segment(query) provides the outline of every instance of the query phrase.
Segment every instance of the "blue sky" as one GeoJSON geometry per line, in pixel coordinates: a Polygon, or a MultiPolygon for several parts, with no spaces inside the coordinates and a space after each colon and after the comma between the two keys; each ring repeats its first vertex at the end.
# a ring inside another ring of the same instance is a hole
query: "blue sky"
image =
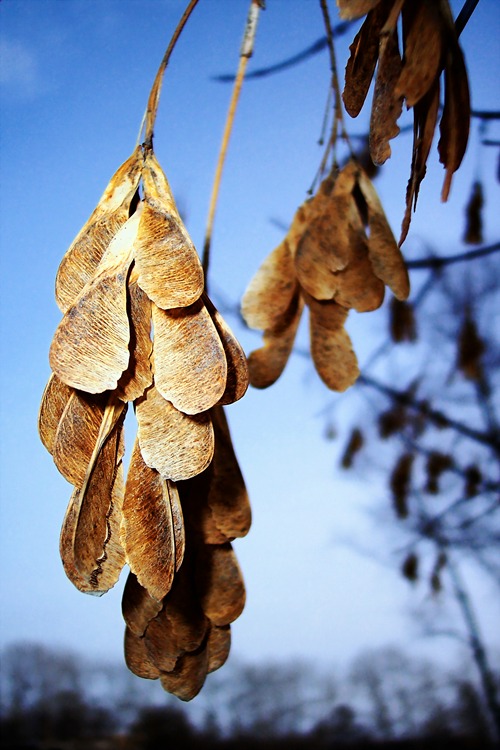
{"type": "MultiPolygon", "coordinates": [[[[78,593],[65,577],[58,554],[59,530],[71,490],[38,440],[36,425],[39,401],[49,373],[47,350],[60,317],[53,295],[55,273],[66,248],[87,219],[114,171],[132,153],[152,80],[184,4],[184,0],[3,0],[0,6],[1,177],[1,421],[1,645],[20,638],[68,646],[94,654],[121,658],[123,628],[120,605],[122,583],[100,600],[78,593]]],[[[341,428],[364,402],[328,393],[306,360],[294,356],[279,383],[264,392],[253,391],[228,410],[236,450],[249,488],[255,519],[249,536],[235,544],[248,589],[247,607],[233,628],[233,653],[247,659],[309,657],[315,660],[345,661],[362,648],[394,642],[409,645],[414,635],[407,613],[425,594],[410,591],[397,572],[351,549],[349,540],[373,549],[378,537],[370,515],[385,493],[379,475],[360,477],[340,475],[337,465],[342,441],[325,441],[323,409],[336,400],[336,420],[341,428]]],[[[330,73],[326,52],[295,68],[245,85],[229,149],[214,232],[209,283],[215,296],[237,302],[261,261],[282,238],[273,218],[288,224],[311,183],[322,155],[318,142],[330,73]]],[[[202,0],[179,42],[165,77],[154,145],[196,246],[202,246],[209,195],[231,89],[211,77],[235,70],[247,8],[247,0],[202,0]]],[[[449,204],[439,203],[442,173],[434,147],[405,252],[408,257],[421,257],[424,241],[431,240],[438,253],[457,251],[462,231],[462,210],[477,169],[490,186],[489,201],[498,200],[494,161],[487,153],[478,161],[475,130],[463,168],[455,178],[449,204]]],[[[269,0],[260,21],[255,53],[248,70],[271,64],[310,45],[323,34],[319,4],[311,0],[269,0]]],[[[497,0],[482,0],[463,36],[476,109],[498,109],[500,11],[497,0]]],[[[402,137],[376,186],[395,232],[399,231],[410,159],[410,137],[402,137]]],[[[368,356],[385,311],[368,316],[353,316],[349,327],[361,362],[368,356]]],[[[227,317],[248,352],[259,344],[259,335],[241,329],[235,317],[227,317]]],[[[485,240],[499,239],[499,212],[489,211],[485,240]]],[[[484,630],[492,636],[499,611],[485,607],[484,630]]],[[[338,45],[339,69],[344,68],[348,37],[338,45]]],[[[492,594],[478,587],[479,605],[492,594]]],[[[353,133],[363,130],[363,121],[351,124],[353,133]]]]}

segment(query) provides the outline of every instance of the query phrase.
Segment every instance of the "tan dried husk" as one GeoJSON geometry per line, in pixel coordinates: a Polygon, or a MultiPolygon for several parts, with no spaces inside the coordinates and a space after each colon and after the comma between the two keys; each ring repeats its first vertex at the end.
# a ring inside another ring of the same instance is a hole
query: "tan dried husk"
{"type": "Polygon", "coordinates": [[[343,391],[354,383],[360,373],[349,336],[344,327],[349,309],[365,312],[376,309],[382,304],[386,284],[400,300],[409,295],[409,280],[403,258],[372,183],[359,164],[352,159],[337,173],[332,173],[321,184],[316,194],[299,207],[286,237],[262,264],[247,288],[242,301],[242,314],[250,327],[264,327],[264,346],[250,354],[248,362],[250,381],[255,387],[264,388],[274,383],[283,371],[292,349],[304,304],[309,308],[311,352],[316,371],[330,389],[343,391]]]}
{"type": "Polygon", "coordinates": [[[354,117],[358,115],[364,103],[372,77],[376,75],[370,122],[370,153],[375,164],[381,164],[391,155],[389,141],[399,133],[397,121],[401,113],[403,101],[414,110],[414,133],[412,162],[406,197],[406,208],[401,230],[400,245],[406,238],[421,182],[425,175],[427,161],[439,113],[440,76],[444,72],[444,107],[440,123],[439,157],[446,171],[441,200],[447,201],[453,174],[460,166],[468,141],[470,114],[470,100],[466,68],[458,41],[448,0],[390,0],[360,1],[337,0],[341,17],[351,19],[368,14],[352,44],[346,70],[343,98],[347,111],[354,117]],[[397,48],[397,21],[400,14],[402,19],[402,56],[397,48]]]}
{"type": "Polygon", "coordinates": [[[200,690],[207,673],[225,663],[230,645],[229,623],[242,611],[244,586],[232,551],[227,553],[228,539],[246,534],[251,521],[248,498],[222,408],[242,397],[248,386],[248,368],[242,348],[205,292],[202,265],[179,215],[166,178],[151,149],[139,147],[114,175],[96,209],[69,249],[59,268],[56,286],[57,301],[64,315],[51,344],[50,363],[53,371],[43,395],[39,416],[39,435],[64,477],[75,486],[61,530],[60,550],[65,572],[77,588],[87,593],[102,594],[115,584],[125,563],[131,566],[121,604],[126,625],[124,649],[127,666],[140,676],[160,680],[165,688],[187,701],[200,690]],[[135,404],[138,433],[125,484],[123,474],[123,423],[128,402],[135,404]],[[216,537],[202,538],[203,519],[212,518],[216,537]],[[208,581],[201,565],[211,565],[215,575],[208,581]],[[184,486],[184,501],[178,492],[177,482],[184,486]],[[141,201],[138,187],[142,178],[144,196],[141,201]],[[222,570],[227,560],[228,581],[222,570]]]}

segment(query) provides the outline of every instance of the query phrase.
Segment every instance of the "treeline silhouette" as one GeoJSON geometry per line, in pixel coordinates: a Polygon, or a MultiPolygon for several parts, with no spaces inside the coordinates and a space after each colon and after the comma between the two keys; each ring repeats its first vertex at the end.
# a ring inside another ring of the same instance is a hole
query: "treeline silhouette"
{"type": "Polygon", "coordinates": [[[212,674],[200,696],[188,705],[164,694],[156,683],[144,684],[129,674],[119,665],[90,663],[73,654],[53,650],[38,644],[13,644],[3,651],[1,663],[1,749],[19,748],[37,750],[125,750],[167,748],[182,750],[189,748],[239,748],[353,748],[383,747],[394,748],[485,748],[495,743],[478,689],[465,668],[459,673],[446,673],[435,664],[413,658],[394,648],[363,652],[349,667],[346,674],[324,673],[305,663],[279,663],[260,665],[229,663],[224,675],[212,674]]]}

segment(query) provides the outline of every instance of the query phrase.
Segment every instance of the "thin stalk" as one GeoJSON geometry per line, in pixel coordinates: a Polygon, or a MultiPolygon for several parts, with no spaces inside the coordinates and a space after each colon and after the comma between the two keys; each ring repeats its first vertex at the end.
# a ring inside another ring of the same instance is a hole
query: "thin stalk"
{"type": "Polygon", "coordinates": [[[253,53],[254,43],[260,9],[264,7],[263,0],[251,0],[250,6],[247,18],[243,40],[241,47],[239,64],[225,125],[211,195],[204,241],[202,261],[206,284],[210,258],[210,252],[212,233],[222,174],[235,115],[248,62],[253,53]]]}
{"type": "Polygon", "coordinates": [[[190,0],[175,30],[159,67],[152,87],[149,95],[147,108],[142,121],[138,137],[138,143],[140,142],[142,133],[145,125],[145,134],[144,145],[148,148],[152,148],[153,133],[158,107],[164,72],[169,62],[172,53],[177,41],[185,26],[191,14],[199,0],[190,0]]]}
{"type": "MultiPolygon", "coordinates": [[[[338,74],[338,71],[333,40],[334,36],[327,4],[327,0],[320,0],[320,4],[323,16],[327,38],[327,42],[330,56],[330,62],[332,77],[332,88],[334,95],[334,120],[332,128],[332,144],[334,151],[338,135],[338,129],[340,124],[341,136],[348,146],[352,154],[353,152],[345,125],[338,74]]],[[[335,161],[335,150],[334,152],[334,163],[335,161]]]]}

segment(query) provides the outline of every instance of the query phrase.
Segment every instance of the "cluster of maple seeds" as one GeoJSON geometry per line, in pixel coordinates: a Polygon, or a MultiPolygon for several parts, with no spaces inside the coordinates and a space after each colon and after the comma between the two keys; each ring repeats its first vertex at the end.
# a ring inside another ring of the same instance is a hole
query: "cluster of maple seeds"
{"type": "Polygon", "coordinates": [[[247,533],[251,522],[249,501],[222,407],[242,397],[249,383],[245,356],[236,339],[204,291],[204,277],[199,258],[179,215],[166,178],[151,148],[138,147],[112,178],[94,212],[61,261],[56,282],[56,298],[63,315],[52,342],[49,360],[53,371],[43,395],[39,418],[40,436],[62,474],[74,487],[61,531],[60,549],[65,572],[80,591],[101,595],[115,584],[126,562],[131,570],[123,593],[123,612],[126,623],[125,654],[128,667],[141,677],[160,678],[165,689],[188,701],[201,689],[207,673],[222,666],[230,650],[230,624],[243,610],[246,589],[230,541],[247,533]],[[124,475],[124,420],[129,402],[133,402],[139,427],[125,482],[124,475]]]}
{"type": "Polygon", "coordinates": [[[339,172],[334,172],[322,182],[316,194],[299,207],[286,237],[265,260],[248,286],[242,301],[242,314],[249,326],[264,331],[264,346],[251,354],[248,363],[251,384],[262,389],[274,383],[284,369],[292,348],[304,305],[308,306],[312,358],[317,372],[330,389],[342,391],[354,383],[360,373],[349,336],[344,327],[350,308],[362,313],[376,309],[382,304],[386,284],[401,301],[409,295],[409,281],[404,261],[373,185],[358,163],[352,160],[339,172]]]}
{"type": "Polygon", "coordinates": [[[391,155],[390,140],[399,134],[398,122],[404,102],[414,112],[414,133],[411,172],[406,195],[406,209],[402,227],[401,244],[406,237],[410,226],[411,212],[416,203],[420,185],[426,173],[426,166],[440,110],[440,77],[444,70],[444,105],[440,122],[439,158],[446,170],[442,194],[443,202],[448,198],[453,174],[460,166],[468,141],[470,117],[470,99],[467,72],[448,0],[337,0],[341,17],[350,20],[368,14],[350,47],[350,57],[346,67],[343,99],[347,112],[354,118],[361,111],[377,67],[371,112],[369,144],[371,158],[376,165],[383,164],[391,155]],[[398,20],[401,16],[402,22],[401,36],[403,48],[400,52],[398,36],[398,20]]]}

